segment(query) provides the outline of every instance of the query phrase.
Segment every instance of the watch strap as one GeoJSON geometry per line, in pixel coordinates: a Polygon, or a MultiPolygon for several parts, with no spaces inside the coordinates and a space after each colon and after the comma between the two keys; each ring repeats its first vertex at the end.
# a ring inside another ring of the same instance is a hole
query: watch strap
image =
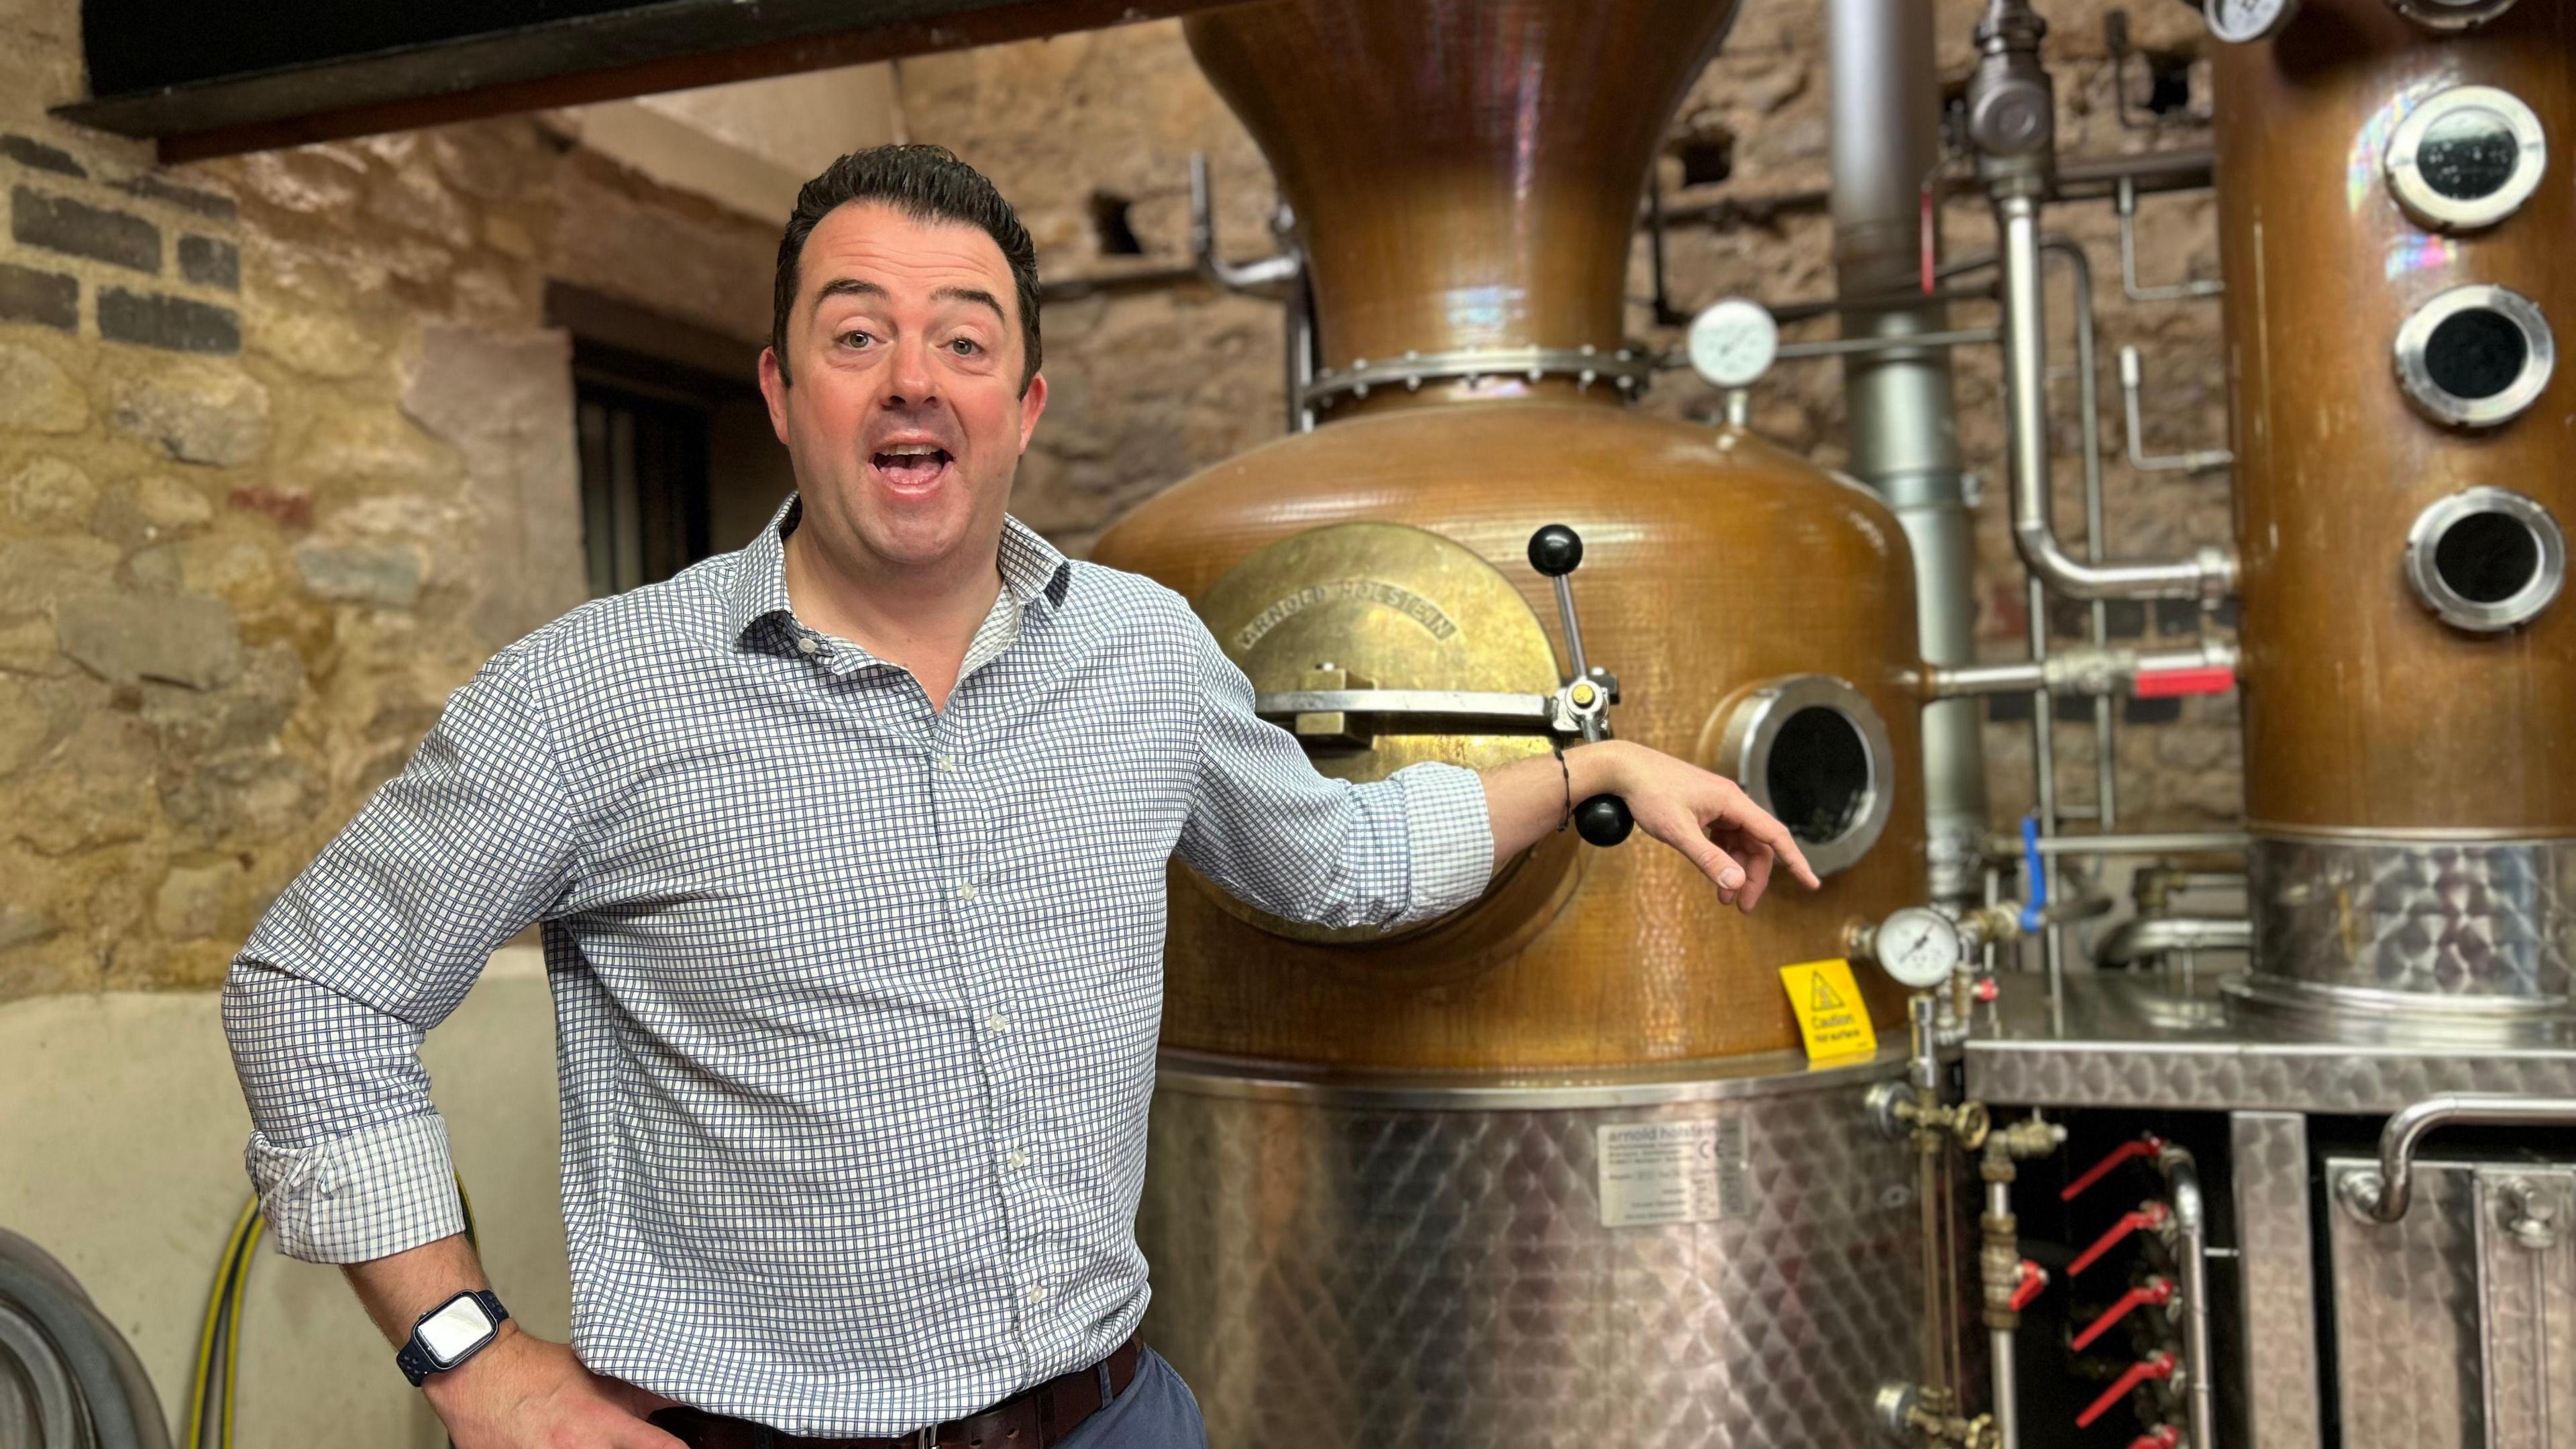
{"type": "Polygon", "coordinates": [[[397,1351],[396,1362],[412,1386],[421,1387],[429,1375],[455,1368],[471,1358],[496,1339],[499,1326],[510,1318],[509,1313],[490,1289],[461,1292],[433,1307],[416,1321],[414,1332],[397,1351]],[[491,1332],[451,1362],[443,1365],[437,1362],[420,1336],[419,1327],[460,1299],[471,1299],[481,1307],[491,1326],[491,1332]]]}

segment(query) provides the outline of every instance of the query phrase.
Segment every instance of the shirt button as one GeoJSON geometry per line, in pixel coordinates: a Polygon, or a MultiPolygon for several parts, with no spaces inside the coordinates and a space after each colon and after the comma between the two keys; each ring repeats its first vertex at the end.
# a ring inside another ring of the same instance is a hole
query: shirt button
{"type": "Polygon", "coordinates": [[[1011,1026],[1010,1019],[1004,1014],[998,1012],[988,1016],[985,1025],[988,1031],[998,1034],[1007,1032],[1011,1026]]]}
{"type": "Polygon", "coordinates": [[[956,767],[954,756],[946,752],[942,752],[936,756],[935,762],[938,769],[942,771],[953,771],[956,767]]]}
{"type": "Polygon", "coordinates": [[[1014,1169],[1025,1168],[1029,1159],[1024,1151],[1014,1150],[1008,1154],[1007,1161],[1008,1166],[1014,1169]]]}
{"type": "Polygon", "coordinates": [[[800,652],[808,656],[820,654],[823,646],[819,640],[811,636],[803,636],[798,639],[797,647],[800,652]]]}
{"type": "Polygon", "coordinates": [[[977,887],[970,881],[961,884],[958,888],[958,896],[962,900],[971,902],[977,898],[977,887]]]}
{"type": "Polygon", "coordinates": [[[1047,1296],[1047,1288],[1043,1285],[1032,1285],[1027,1291],[1026,1298],[1032,1304],[1043,1303],[1047,1296]]]}

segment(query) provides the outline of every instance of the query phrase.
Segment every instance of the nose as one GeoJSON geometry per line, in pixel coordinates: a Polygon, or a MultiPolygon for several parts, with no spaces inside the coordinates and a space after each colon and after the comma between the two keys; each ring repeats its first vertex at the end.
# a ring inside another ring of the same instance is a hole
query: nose
{"type": "Polygon", "coordinates": [[[898,409],[916,409],[937,402],[934,370],[930,364],[930,343],[918,336],[902,339],[894,347],[887,382],[886,407],[898,409]]]}

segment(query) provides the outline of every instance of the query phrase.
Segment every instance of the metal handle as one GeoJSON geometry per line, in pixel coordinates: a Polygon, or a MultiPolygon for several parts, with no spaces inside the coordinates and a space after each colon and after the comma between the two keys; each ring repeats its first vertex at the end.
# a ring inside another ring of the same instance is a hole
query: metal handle
{"type": "Polygon", "coordinates": [[[2172,1280],[2152,1275],[2113,1302],[2111,1307],[2073,1337],[2070,1347],[2079,1352],[2087,1348],[2106,1331],[2139,1306],[2164,1306],[2173,1300],[2176,1290],[2172,1280]]]}
{"type": "Polygon", "coordinates": [[[2498,1094],[2444,1094],[2419,1101],[2390,1116],[2381,1134],[2379,1170],[2350,1173],[2337,1186],[2337,1195],[2347,1208],[2366,1220],[2392,1225],[2404,1219],[2411,1203],[2413,1160],[2425,1135],[2448,1125],[2547,1125],[2576,1123],[2576,1099],[2527,1097],[2498,1094]]]}
{"type": "Polygon", "coordinates": [[[2077,1417],[2078,1428],[2088,1428],[2141,1383],[2155,1379],[2168,1379],[2174,1376],[2179,1363],[2170,1352],[2160,1351],[2145,1360],[2134,1364],[2085,1410],[2077,1417]]]}
{"type": "Polygon", "coordinates": [[[2139,1209],[2123,1214],[2119,1220],[2070,1265],[2067,1271],[2070,1279],[2081,1274],[2131,1234],[2141,1230],[2162,1231],[2171,1220],[2171,1210],[2161,1201],[2148,1201],[2139,1209]]]}
{"type": "Polygon", "coordinates": [[[2152,1132],[2122,1144],[2100,1160],[2061,1191],[2061,1202],[2071,1202],[2111,1173],[2120,1164],[2135,1158],[2151,1158],[2163,1150],[2164,1141],[2152,1132]]]}
{"type": "MultiPolygon", "coordinates": [[[[1549,524],[1534,532],[1526,548],[1532,568],[1552,581],[1571,665],[1569,679],[1559,694],[1587,742],[1610,738],[1605,706],[1617,696],[1615,678],[1591,669],[1585,654],[1569,577],[1582,561],[1583,545],[1578,533],[1564,524],[1549,524]]],[[[1625,840],[1633,829],[1633,818],[1623,799],[1606,792],[1586,798],[1575,807],[1575,825],[1582,838],[1598,847],[1614,846],[1625,840]]]]}

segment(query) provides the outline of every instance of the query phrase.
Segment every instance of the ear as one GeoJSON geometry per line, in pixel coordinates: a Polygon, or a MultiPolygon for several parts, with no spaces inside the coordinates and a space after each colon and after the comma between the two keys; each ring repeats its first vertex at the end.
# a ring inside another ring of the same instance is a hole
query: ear
{"type": "Polygon", "coordinates": [[[1042,371],[1032,377],[1028,387],[1021,400],[1022,417],[1021,424],[1020,453],[1025,454],[1038,421],[1044,410],[1047,398],[1047,379],[1042,371]]]}
{"type": "Polygon", "coordinates": [[[783,446],[790,444],[786,409],[788,389],[790,385],[774,349],[765,347],[760,354],[758,366],[760,389],[764,398],[774,433],[783,446]]]}

